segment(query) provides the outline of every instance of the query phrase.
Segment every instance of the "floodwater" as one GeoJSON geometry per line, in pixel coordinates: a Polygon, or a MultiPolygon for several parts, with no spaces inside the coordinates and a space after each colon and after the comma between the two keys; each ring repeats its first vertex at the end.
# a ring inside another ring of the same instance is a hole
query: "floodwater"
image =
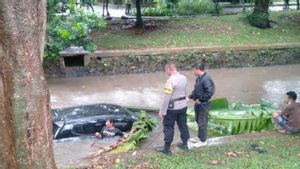
{"type": "MultiPolygon", "coordinates": [[[[168,77],[162,71],[156,73],[123,75],[88,77],[53,79],[48,80],[50,91],[52,108],[58,108],[97,103],[110,103],[128,106],[159,107],[161,100],[161,96],[165,81],[168,77]]],[[[226,69],[212,69],[207,71],[214,80],[216,85],[216,92],[214,97],[227,97],[231,102],[236,101],[240,101],[244,103],[259,103],[261,98],[268,100],[276,107],[280,106],[284,94],[289,90],[293,90],[300,94],[300,64],[295,65],[275,66],[265,67],[226,69]]],[[[187,92],[191,93],[194,84],[195,78],[191,71],[183,71],[182,73],[187,76],[189,82],[187,92]]]]}
{"type": "MultiPolygon", "coordinates": [[[[97,103],[110,103],[129,106],[158,107],[160,106],[162,90],[167,77],[162,71],[157,73],[122,75],[91,77],[65,78],[59,79],[48,79],[48,83],[50,91],[52,108],[58,108],[97,103]]],[[[300,94],[300,64],[295,65],[274,66],[266,67],[245,68],[229,69],[210,69],[208,72],[214,80],[216,84],[216,92],[215,97],[227,97],[231,102],[240,100],[245,103],[257,103],[263,98],[270,101],[274,106],[279,107],[282,101],[284,94],[289,90],[293,90],[300,94]]],[[[90,146],[96,139],[92,136],[89,137],[58,140],[54,141],[54,152],[56,161],[59,166],[62,165],[82,163],[82,159],[86,157],[89,153],[96,151],[96,148],[90,146]]],[[[149,139],[142,141],[141,148],[151,149],[154,147],[163,145],[163,135],[161,122],[159,122],[158,127],[149,135],[149,139]]],[[[187,76],[189,82],[188,87],[188,93],[191,92],[195,79],[191,71],[184,71],[183,74],[187,76]]],[[[115,140],[97,140],[97,144],[104,145],[108,145],[113,144],[115,140]]],[[[178,130],[176,129],[173,143],[177,143],[180,139],[178,130]]],[[[195,132],[190,131],[191,136],[195,136],[195,132]]],[[[1,77],[0,78],[0,90],[2,90],[1,77]]],[[[157,117],[153,113],[151,117],[157,117]]],[[[0,96],[4,95],[0,91],[0,96]]]]}
{"type": "MultiPolygon", "coordinates": [[[[97,103],[110,103],[128,106],[159,107],[161,100],[161,96],[165,81],[168,77],[162,72],[157,73],[122,75],[91,77],[65,78],[59,79],[49,79],[48,82],[50,90],[52,108],[58,108],[97,103]]],[[[261,98],[268,100],[276,107],[280,106],[284,95],[288,90],[293,90],[300,94],[300,64],[296,65],[291,65],[249,68],[225,69],[211,69],[207,71],[215,81],[216,87],[216,93],[214,97],[227,97],[231,102],[236,101],[240,101],[244,103],[259,103],[261,98]]],[[[82,139],[76,139],[66,140],[62,142],[54,142],[54,147],[55,157],[58,164],[71,164],[87,156],[87,154],[96,150],[89,145],[94,141],[94,136],[82,139]]],[[[158,125],[149,135],[149,138],[142,141],[140,147],[147,149],[153,149],[154,147],[163,145],[163,137],[161,120],[158,125]]],[[[191,71],[183,71],[182,73],[187,76],[189,82],[188,87],[188,94],[192,90],[195,78],[191,71]]],[[[180,141],[179,133],[176,127],[173,144],[180,141]]],[[[189,131],[192,137],[196,136],[195,131],[189,131]]],[[[111,144],[115,141],[106,140],[107,144],[111,144]]],[[[151,117],[157,118],[156,114],[151,114],[151,117]]]]}
{"type": "Polygon", "coordinates": [[[89,164],[85,162],[89,160],[82,160],[85,159],[89,159],[87,158],[90,153],[94,153],[97,152],[97,147],[103,147],[107,148],[108,147],[117,141],[119,139],[118,135],[117,137],[100,139],[95,139],[95,137],[91,136],[87,136],[85,137],[80,137],[82,138],[75,137],[66,139],[54,140],[53,143],[54,153],[56,162],[59,166],[66,165],[74,164],[79,165],[87,165],[89,164]],[[94,143],[93,147],[92,143],[94,143]]]}

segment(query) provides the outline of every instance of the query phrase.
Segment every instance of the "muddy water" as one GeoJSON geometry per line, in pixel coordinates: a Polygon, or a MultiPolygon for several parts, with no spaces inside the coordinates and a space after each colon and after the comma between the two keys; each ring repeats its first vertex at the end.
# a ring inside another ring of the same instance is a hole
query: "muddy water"
{"type": "MultiPolygon", "coordinates": [[[[164,73],[160,72],[161,73],[138,74],[132,75],[121,75],[98,77],[88,77],[57,79],[52,79],[48,80],[50,91],[52,108],[64,107],[78,105],[97,103],[111,103],[130,106],[135,106],[158,107],[160,103],[162,89],[167,77],[164,73]]],[[[258,103],[262,97],[272,102],[275,106],[279,106],[281,102],[284,93],[289,90],[294,90],[300,94],[300,65],[287,65],[285,66],[279,66],[251,68],[225,69],[213,69],[208,71],[216,83],[216,92],[215,97],[226,97],[231,101],[235,101],[239,100],[246,103],[258,103]]],[[[188,89],[188,93],[191,92],[195,79],[191,71],[181,72],[188,77],[189,82],[188,89]]]]}
{"type": "Polygon", "coordinates": [[[84,160],[90,153],[94,153],[97,151],[97,147],[108,147],[114,143],[120,138],[118,137],[102,139],[96,139],[92,136],[85,136],[87,137],[75,138],[77,137],[71,138],[58,140],[54,140],[54,144],[53,145],[55,158],[56,162],[59,166],[72,164],[73,165],[84,165],[84,160]],[[93,147],[92,143],[94,143],[93,147]]]}
{"type": "MultiPolygon", "coordinates": [[[[160,103],[162,89],[167,76],[163,73],[150,73],[148,74],[122,75],[95,77],[87,77],[60,79],[52,79],[48,80],[50,89],[52,108],[66,107],[78,105],[98,103],[111,103],[130,106],[158,107],[160,103]]],[[[286,65],[284,66],[261,67],[251,68],[225,69],[213,69],[208,71],[216,83],[216,93],[215,97],[226,97],[231,101],[235,101],[239,100],[245,103],[258,103],[262,97],[270,101],[277,107],[281,104],[282,97],[287,90],[294,90],[300,94],[300,65],[286,65]]],[[[93,136],[83,139],[67,140],[60,142],[54,142],[54,149],[56,160],[59,165],[77,162],[95,149],[91,148],[90,145],[94,140],[93,136]]],[[[151,132],[148,139],[143,141],[140,147],[151,149],[154,147],[162,145],[163,139],[162,126],[160,121],[157,128],[151,132]]],[[[190,71],[181,72],[189,78],[188,94],[191,92],[195,78],[190,71]]],[[[174,143],[180,142],[179,132],[175,130],[174,143]]],[[[190,131],[191,137],[197,134],[193,131],[190,131]]],[[[112,144],[113,141],[106,140],[106,144],[112,144]]],[[[151,117],[158,117],[152,114],[151,117]]]]}

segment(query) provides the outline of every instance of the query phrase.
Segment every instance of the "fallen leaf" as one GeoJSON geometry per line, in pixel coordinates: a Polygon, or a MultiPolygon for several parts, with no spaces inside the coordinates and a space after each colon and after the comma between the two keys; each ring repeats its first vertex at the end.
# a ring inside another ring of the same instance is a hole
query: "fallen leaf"
{"type": "Polygon", "coordinates": [[[120,159],[118,159],[120,158],[116,159],[116,161],[115,161],[117,164],[120,163],[120,159]]]}
{"type": "Polygon", "coordinates": [[[135,156],[136,155],[136,151],[135,150],[132,154],[132,156],[135,156]]]}
{"type": "Polygon", "coordinates": [[[212,165],[216,165],[220,162],[217,160],[212,160],[211,163],[212,165]]]}
{"type": "Polygon", "coordinates": [[[237,157],[237,154],[234,152],[228,152],[227,155],[233,157],[237,157]]]}

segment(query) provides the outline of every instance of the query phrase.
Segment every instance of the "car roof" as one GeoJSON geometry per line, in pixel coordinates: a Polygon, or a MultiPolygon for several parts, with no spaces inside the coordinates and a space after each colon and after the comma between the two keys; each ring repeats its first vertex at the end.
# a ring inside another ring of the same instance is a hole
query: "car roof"
{"type": "MultiPolygon", "coordinates": [[[[74,119],[85,118],[93,116],[120,116],[129,115],[130,112],[127,109],[117,105],[109,104],[94,104],[90,105],[87,105],[71,107],[59,109],[53,109],[52,111],[52,115],[57,116],[63,117],[65,119],[72,120],[74,119]]],[[[59,117],[54,117],[57,118],[59,117]]]]}

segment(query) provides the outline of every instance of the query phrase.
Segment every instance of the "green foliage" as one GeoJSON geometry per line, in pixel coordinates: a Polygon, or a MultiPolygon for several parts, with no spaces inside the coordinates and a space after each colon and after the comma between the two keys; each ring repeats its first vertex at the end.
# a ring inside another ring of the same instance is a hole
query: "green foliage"
{"type": "MultiPolygon", "coordinates": [[[[109,30],[104,34],[100,34],[94,39],[98,46],[104,49],[142,49],[151,47],[152,48],[167,48],[193,46],[211,46],[246,45],[260,45],[276,43],[295,43],[299,42],[300,36],[300,30],[298,25],[287,18],[294,18],[300,15],[300,11],[292,10],[291,11],[277,12],[270,12],[270,20],[276,22],[276,28],[260,30],[249,25],[245,15],[243,14],[219,16],[221,17],[201,16],[194,17],[187,19],[171,19],[167,21],[153,21],[153,24],[164,26],[154,31],[149,31],[145,34],[129,34],[121,30],[109,30]]],[[[257,65],[265,65],[264,58],[252,58],[245,56],[243,60],[249,60],[249,62],[257,62],[257,65]]],[[[227,63],[233,67],[241,67],[240,62],[235,62],[233,59],[229,58],[227,63]]],[[[218,56],[212,56],[214,60],[219,60],[218,56]]],[[[219,64],[212,64],[212,68],[219,64]]],[[[211,58],[207,56],[206,60],[211,58]]],[[[194,56],[199,57],[199,55],[195,55],[194,56]]]]}
{"type": "Polygon", "coordinates": [[[213,99],[211,103],[211,107],[210,110],[222,109],[226,109],[229,108],[229,103],[227,99],[228,98],[215,98],[217,99],[213,99]]]}
{"type": "Polygon", "coordinates": [[[214,4],[212,0],[180,0],[178,4],[178,14],[181,15],[188,15],[205,14],[210,14],[215,12],[215,9],[214,4]]]}
{"type": "Polygon", "coordinates": [[[168,5],[163,5],[165,4],[154,7],[150,7],[144,8],[143,13],[142,11],[143,15],[148,16],[172,16],[176,15],[176,12],[174,8],[171,8],[171,9],[166,6],[168,5]]]}
{"type": "Polygon", "coordinates": [[[152,118],[148,117],[146,112],[145,111],[141,111],[138,120],[133,123],[132,130],[134,130],[134,133],[128,138],[127,138],[126,142],[111,151],[111,152],[116,153],[125,152],[130,151],[135,149],[140,141],[140,140],[144,139],[148,137],[148,132],[153,130],[155,127],[157,123],[157,120],[152,118]]]}
{"type": "Polygon", "coordinates": [[[223,139],[217,140],[221,143],[218,145],[207,146],[193,149],[186,153],[178,152],[174,152],[172,156],[168,156],[156,153],[144,153],[143,155],[135,156],[130,156],[114,166],[109,167],[115,169],[127,169],[136,168],[136,166],[141,166],[141,164],[147,164],[146,168],[173,169],[251,169],[299,169],[300,136],[298,135],[282,135],[274,133],[265,133],[264,137],[262,133],[260,136],[249,137],[245,138],[239,137],[232,138],[229,142],[222,142],[223,139]],[[253,144],[259,145],[259,148],[263,150],[267,150],[267,153],[259,153],[250,149],[253,144]],[[213,160],[217,162],[217,164],[212,164],[213,160]]]}
{"type": "MultiPolygon", "coordinates": [[[[264,100],[261,101],[261,104],[256,104],[248,105],[237,102],[233,103],[229,108],[228,105],[227,99],[223,98],[220,99],[212,100],[213,104],[213,109],[210,110],[209,115],[209,122],[210,122],[208,127],[211,132],[216,133],[222,135],[247,133],[255,131],[260,131],[268,129],[272,126],[272,121],[271,119],[272,113],[276,111],[276,110],[272,108],[271,104],[264,100]]],[[[189,121],[188,125],[193,129],[197,129],[197,125],[194,119],[194,111],[191,107],[188,110],[188,117],[189,121]]]]}
{"type": "Polygon", "coordinates": [[[156,5],[157,6],[153,7],[144,8],[143,15],[148,16],[166,16],[187,15],[208,14],[214,13],[215,9],[214,4],[212,0],[179,0],[178,2],[166,1],[156,0],[156,5]]]}
{"type": "Polygon", "coordinates": [[[248,16],[249,23],[253,26],[260,28],[270,28],[269,14],[267,13],[255,11],[253,13],[248,16]]]}
{"type": "Polygon", "coordinates": [[[54,15],[48,22],[46,30],[46,35],[45,56],[47,59],[52,58],[57,58],[59,51],[60,51],[72,45],[77,46],[83,46],[85,50],[92,52],[96,50],[96,46],[88,36],[90,32],[94,29],[100,29],[104,27],[106,23],[99,17],[93,13],[85,13],[82,11],[78,11],[73,14],[69,16],[62,16],[54,15]]]}

